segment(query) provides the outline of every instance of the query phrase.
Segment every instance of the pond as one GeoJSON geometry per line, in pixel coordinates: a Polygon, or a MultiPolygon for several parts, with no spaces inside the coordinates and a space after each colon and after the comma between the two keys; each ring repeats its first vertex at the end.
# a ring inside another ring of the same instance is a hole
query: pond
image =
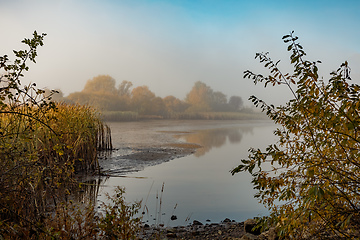
{"type": "Polygon", "coordinates": [[[99,192],[98,201],[105,201],[105,193],[112,193],[117,185],[126,187],[126,201],[142,200],[143,206],[141,210],[145,212],[143,221],[151,225],[161,223],[168,226],[186,225],[194,220],[204,223],[219,222],[227,218],[237,221],[241,221],[258,216],[266,215],[268,212],[253,196],[255,192],[251,184],[251,176],[247,173],[238,173],[232,177],[230,170],[238,165],[241,159],[246,159],[248,155],[248,149],[252,147],[264,149],[268,144],[274,143],[276,138],[273,134],[275,127],[274,123],[263,121],[255,121],[251,122],[237,121],[173,121],[159,120],[159,121],[124,123],[109,123],[112,130],[114,146],[118,149],[108,159],[104,160],[116,174],[102,181],[99,192]],[[195,153],[167,161],[154,161],[150,163],[133,159],[126,159],[118,157],[132,151],[136,147],[163,143],[169,141],[193,143],[202,146],[196,149],[195,153]],[[170,220],[172,215],[177,216],[176,220],[170,220]]]}

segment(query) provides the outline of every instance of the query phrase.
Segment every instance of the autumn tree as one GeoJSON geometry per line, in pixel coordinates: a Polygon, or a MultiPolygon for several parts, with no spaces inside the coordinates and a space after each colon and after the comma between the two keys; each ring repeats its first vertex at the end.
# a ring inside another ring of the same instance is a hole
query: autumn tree
{"type": "Polygon", "coordinates": [[[118,95],[121,96],[129,96],[131,95],[131,91],[130,90],[133,85],[132,82],[124,80],[123,80],[119,86],[118,89],[118,95]]]}
{"type": "Polygon", "coordinates": [[[141,86],[134,88],[131,92],[131,98],[130,102],[131,106],[131,110],[136,112],[142,115],[148,115],[165,116],[166,114],[166,106],[162,98],[160,97],[156,97],[156,96],[153,92],[149,90],[148,86],[141,86]]]}
{"type": "Polygon", "coordinates": [[[116,111],[120,110],[125,105],[122,105],[118,96],[114,94],[95,92],[96,93],[90,92],[86,92],[82,91],[80,92],[76,92],[72,93],[67,96],[67,102],[76,103],[82,105],[86,105],[91,106],[99,110],[116,111]]]}
{"type": "Polygon", "coordinates": [[[116,94],[117,92],[117,90],[115,86],[116,82],[111,76],[107,75],[101,75],[94,77],[94,78],[87,81],[83,90],[83,92],[97,93],[106,94],[116,94]]]}
{"type": "Polygon", "coordinates": [[[190,92],[187,95],[185,101],[192,106],[187,110],[192,111],[202,111],[206,112],[207,111],[211,111],[211,102],[213,91],[211,88],[204,83],[200,81],[197,81],[194,85],[190,92]]]}
{"type": "Polygon", "coordinates": [[[176,112],[183,112],[190,106],[187,103],[173,96],[168,96],[164,98],[163,97],[163,101],[166,107],[168,113],[176,112]]]}
{"type": "Polygon", "coordinates": [[[359,135],[360,131],[360,86],[350,81],[350,69],[348,62],[344,62],[337,70],[331,73],[331,78],[326,82],[320,79],[318,73],[318,62],[307,61],[305,52],[293,32],[283,37],[284,42],[288,44],[288,50],[291,54],[290,61],[294,68],[294,74],[280,72],[278,65],[279,61],[275,63],[268,54],[260,53],[256,54],[256,58],[268,68],[270,73],[266,76],[246,70],[243,77],[253,79],[255,83],[287,86],[293,95],[293,99],[289,100],[285,105],[276,107],[268,104],[254,96],[250,97],[251,101],[262,109],[278,126],[274,133],[278,138],[277,142],[268,146],[265,150],[253,148],[249,150],[249,158],[243,160],[239,166],[232,170],[233,174],[244,171],[251,173],[253,178],[252,182],[257,192],[255,196],[270,209],[270,216],[262,219],[262,226],[276,226],[281,239],[359,239],[360,221],[360,139],[359,135]]]}
{"type": "Polygon", "coordinates": [[[149,90],[148,86],[141,86],[134,88],[131,93],[132,97],[131,99],[131,103],[132,109],[137,111],[140,114],[150,114],[151,104],[152,100],[155,98],[155,94],[149,90]]]}
{"type": "Polygon", "coordinates": [[[162,98],[160,97],[156,97],[151,100],[151,105],[147,112],[152,115],[161,116],[165,116],[166,114],[166,106],[162,98]]]}
{"type": "Polygon", "coordinates": [[[193,112],[209,112],[211,111],[218,112],[239,111],[243,104],[241,97],[237,96],[232,96],[228,103],[227,97],[225,94],[219,91],[215,91],[204,83],[200,81],[197,81],[191,90],[187,95],[184,101],[191,106],[186,111],[193,112]]]}
{"type": "Polygon", "coordinates": [[[123,111],[130,110],[131,102],[131,88],[133,85],[134,84],[130,81],[123,80],[120,85],[119,85],[117,90],[118,98],[118,110],[123,111]]]}
{"type": "Polygon", "coordinates": [[[71,93],[67,98],[69,100],[76,103],[83,105],[89,105],[94,107],[98,109],[110,111],[125,111],[129,109],[130,99],[130,90],[132,83],[128,81],[123,81],[119,86],[119,90],[116,86],[116,82],[111,76],[107,75],[99,75],[87,81],[83,90],[80,92],[71,93]]]}

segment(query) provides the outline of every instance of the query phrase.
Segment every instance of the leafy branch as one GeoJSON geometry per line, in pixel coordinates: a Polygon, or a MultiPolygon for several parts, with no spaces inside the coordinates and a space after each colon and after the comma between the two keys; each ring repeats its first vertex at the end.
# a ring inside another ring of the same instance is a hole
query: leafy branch
{"type": "Polygon", "coordinates": [[[255,56],[271,71],[268,76],[253,73],[248,70],[244,72],[244,78],[252,79],[255,84],[260,83],[276,85],[286,84],[294,97],[283,106],[275,107],[254,96],[249,97],[254,105],[261,108],[268,116],[272,120],[281,126],[274,133],[279,138],[276,144],[269,145],[265,151],[253,148],[249,149],[249,158],[242,160],[240,165],[231,170],[232,174],[245,171],[249,172],[253,178],[252,182],[257,192],[256,197],[271,210],[271,217],[261,220],[264,228],[266,224],[277,226],[281,238],[299,239],[310,236],[322,237],[325,233],[341,238],[348,239],[356,238],[357,227],[360,220],[359,210],[360,194],[357,187],[360,183],[360,154],[359,133],[360,116],[358,110],[360,106],[359,85],[347,83],[351,80],[350,74],[351,70],[347,62],[342,63],[336,71],[332,72],[328,84],[319,79],[317,64],[321,61],[312,62],[305,59],[306,53],[298,42],[298,37],[292,32],[282,38],[288,46],[287,50],[291,52],[290,61],[294,68],[294,74],[283,74],[278,67],[279,61],[273,62],[267,53],[259,53],[255,56]],[[263,163],[271,161],[271,167],[264,167],[263,163]]]}

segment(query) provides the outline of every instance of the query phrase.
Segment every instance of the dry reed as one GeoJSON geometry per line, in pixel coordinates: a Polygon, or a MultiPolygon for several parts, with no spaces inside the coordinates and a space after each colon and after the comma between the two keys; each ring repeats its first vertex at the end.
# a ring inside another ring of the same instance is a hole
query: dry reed
{"type": "Polygon", "coordinates": [[[41,224],[50,212],[62,202],[67,201],[71,193],[78,190],[78,185],[73,174],[80,172],[86,173],[99,171],[99,165],[97,157],[97,150],[112,149],[109,127],[103,125],[98,116],[91,108],[83,106],[58,104],[53,108],[49,108],[44,111],[41,107],[24,105],[3,107],[0,117],[0,205],[0,236],[8,236],[25,237],[41,231],[41,224]]]}

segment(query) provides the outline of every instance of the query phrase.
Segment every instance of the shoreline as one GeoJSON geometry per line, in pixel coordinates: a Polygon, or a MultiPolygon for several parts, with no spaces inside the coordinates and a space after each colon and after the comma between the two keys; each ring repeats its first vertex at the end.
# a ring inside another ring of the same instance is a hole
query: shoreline
{"type": "Polygon", "coordinates": [[[138,236],[139,238],[144,240],[153,239],[239,239],[245,235],[244,222],[237,222],[226,219],[219,223],[204,224],[198,221],[194,220],[192,224],[186,226],[168,227],[154,226],[150,226],[146,224],[142,227],[138,236]]]}
{"type": "Polygon", "coordinates": [[[213,240],[250,240],[254,239],[263,240],[277,240],[278,238],[275,228],[270,228],[269,230],[262,232],[259,230],[253,230],[256,224],[256,219],[248,219],[242,222],[236,222],[227,218],[219,223],[204,224],[198,221],[194,220],[193,223],[187,226],[167,227],[153,226],[151,227],[145,224],[141,229],[138,235],[138,238],[143,240],[160,239],[175,239],[202,240],[206,239],[213,240]]]}
{"type": "Polygon", "coordinates": [[[146,167],[152,166],[164,163],[172,160],[190,155],[195,153],[197,148],[201,148],[201,146],[194,144],[183,144],[184,146],[180,143],[175,143],[162,146],[142,147],[138,147],[134,148],[130,147],[127,147],[120,149],[113,150],[110,154],[105,154],[99,158],[99,162],[101,167],[101,176],[112,177],[120,176],[124,176],[131,173],[138,172],[142,170],[146,167]]]}
{"type": "MultiPolygon", "coordinates": [[[[113,139],[116,138],[118,143],[115,150],[111,152],[111,155],[101,159],[104,176],[111,177],[126,177],[128,174],[141,171],[147,167],[156,165],[193,154],[199,149],[204,148],[202,146],[181,140],[178,136],[195,133],[198,129],[200,130],[209,128],[224,128],[224,125],[219,126],[217,121],[206,122],[205,124],[198,124],[194,121],[186,121],[185,125],[183,121],[174,121],[168,126],[158,121],[149,121],[147,125],[137,122],[133,122],[118,124],[113,124],[115,128],[113,139]]],[[[178,225],[167,226],[161,225],[150,225],[145,222],[142,223],[140,235],[140,239],[240,239],[245,235],[244,222],[227,219],[216,222],[208,222],[202,219],[204,222],[198,225],[199,222],[195,220],[192,224],[186,226],[178,225]],[[153,236],[161,234],[161,238],[153,236]]],[[[233,123],[238,125],[239,121],[226,121],[225,127],[232,127],[233,123]]],[[[245,122],[244,125],[249,126],[254,124],[245,122]]]]}

